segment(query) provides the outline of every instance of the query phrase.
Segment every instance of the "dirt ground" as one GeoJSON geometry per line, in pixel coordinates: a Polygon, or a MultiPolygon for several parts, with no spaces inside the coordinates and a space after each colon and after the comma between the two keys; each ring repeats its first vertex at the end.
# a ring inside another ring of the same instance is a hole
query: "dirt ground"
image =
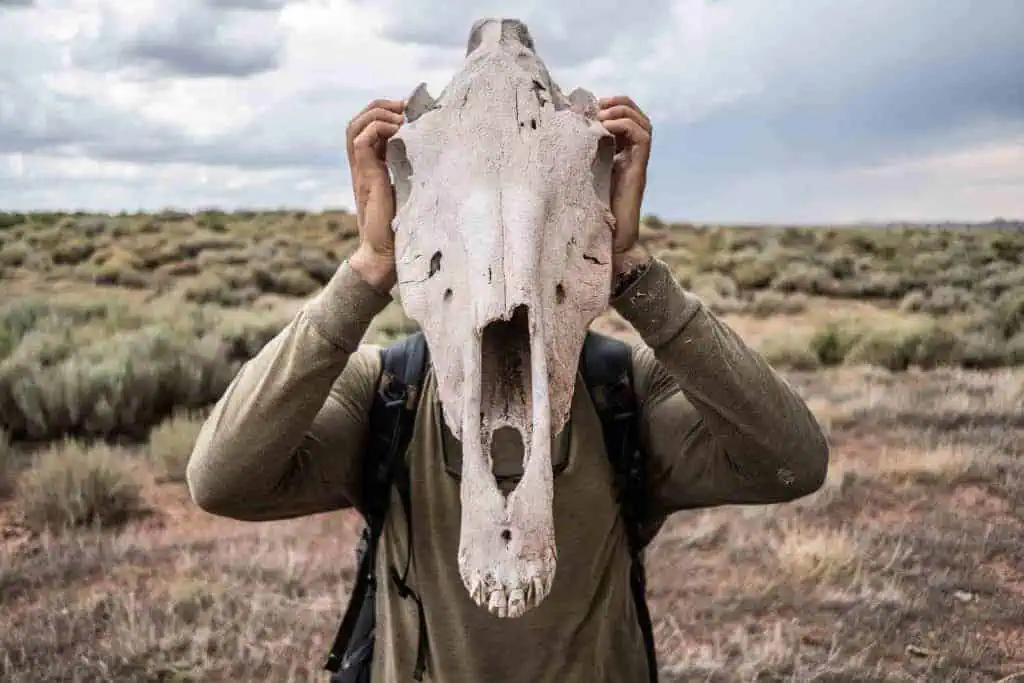
{"type": "MultiPolygon", "coordinates": [[[[727,507],[677,514],[664,528],[647,555],[649,594],[663,683],[839,682],[1024,683],[1024,234],[1019,225],[861,229],[667,225],[645,219],[641,242],[796,385],[828,433],[832,448],[829,477],[819,492],[793,503],[766,507],[727,507]]],[[[9,683],[324,681],[323,662],[351,586],[359,518],[348,512],[257,525],[213,517],[191,505],[182,474],[202,416],[246,357],[251,357],[332,274],[356,243],[355,217],[345,212],[206,212],[150,215],[0,214],[0,682],[9,683]],[[127,518],[119,527],[83,528],[83,510],[127,518]],[[49,515],[71,530],[56,535],[40,529],[49,515]]],[[[408,333],[410,321],[393,305],[370,326],[376,342],[408,333]]],[[[629,331],[609,315],[597,327],[618,334],[629,331]]]]}
{"type": "MultiPolygon", "coordinates": [[[[833,452],[828,482],[820,492],[792,504],[766,507],[730,507],[679,514],[669,522],[649,552],[650,599],[664,681],[932,681],[939,683],[1024,680],[1024,417],[1020,414],[1024,371],[973,373],[953,370],[895,375],[870,369],[790,374],[829,431],[833,452]]],[[[8,506],[2,527],[4,561],[0,567],[0,672],[5,682],[323,680],[319,668],[350,584],[354,541],[360,521],[349,512],[286,522],[251,524],[215,518],[193,508],[181,484],[158,483],[149,475],[144,494],[152,514],[115,533],[81,533],[60,538],[28,533],[8,506]]]]}

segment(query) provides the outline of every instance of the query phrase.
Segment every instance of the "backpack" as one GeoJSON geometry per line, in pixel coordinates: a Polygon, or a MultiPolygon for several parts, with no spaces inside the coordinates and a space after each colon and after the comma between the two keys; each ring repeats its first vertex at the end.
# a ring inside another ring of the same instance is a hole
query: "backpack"
{"type": "MultiPolygon", "coordinates": [[[[332,673],[330,683],[370,683],[370,672],[375,639],[376,551],[391,499],[390,488],[394,484],[405,512],[409,550],[402,573],[393,565],[389,573],[401,598],[415,600],[419,619],[419,638],[414,679],[421,682],[425,673],[428,644],[422,600],[406,583],[411,561],[412,522],[408,470],[404,455],[412,434],[421,384],[428,362],[428,349],[421,331],[383,348],[381,371],[369,418],[369,440],[363,474],[363,515],[366,521],[356,552],[358,569],[352,593],[324,668],[332,673]]],[[[632,352],[626,343],[588,330],[579,367],[602,424],[606,449],[615,475],[616,488],[631,555],[630,584],[648,660],[650,683],[657,683],[658,677],[652,625],[646,599],[646,585],[642,552],[661,525],[645,526],[647,515],[644,458],[637,435],[637,410],[632,381],[632,352]]]]}

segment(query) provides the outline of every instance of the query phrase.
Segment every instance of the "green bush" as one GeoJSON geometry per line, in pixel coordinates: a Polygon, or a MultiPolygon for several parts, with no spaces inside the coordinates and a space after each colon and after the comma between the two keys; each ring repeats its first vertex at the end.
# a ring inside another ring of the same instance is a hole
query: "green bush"
{"type": "Polygon", "coordinates": [[[179,483],[185,481],[186,467],[203,423],[202,413],[178,411],[173,416],[154,427],[149,436],[148,448],[149,456],[156,466],[161,480],[179,483]]]}
{"type": "Polygon", "coordinates": [[[17,477],[18,465],[16,454],[11,444],[7,432],[0,426],[0,500],[7,499],[13,494],[17,477]]]}
{"type": "Polygon", "coordinates": [[[816,353],[810,348],[806,339],[789,335],[784,335],[776,337],[771,337],[764,342],[759,350],[764,357],[773,367],[801,371],[809,371],[819,369],[822,364],[816,353]]]}
{"type": "Polygon", "coordinates": [[[815,332],[810,341],[810,348],[822,365],[829,366],[841,364],[858,340],[861,333],[861,323],[853,320],[838,320],[827,323],[815,332]]]}
{"type": "Polygon", "coordinates": [[[807,297],[802,294],[784,294],[771,290],[757,291],[752,298],[743,308],[742,312],[759,317],[769,317],[777,315],[794,315],[804,312],[807,307],[807,297]]]}
{"type": "Polygon", "coordinates": [[[83,309],[27,313],[11,318],[19,322],[6,344],[18,343],[0,364],[0,421],[14,438],[45,441],[68,436],[145,438],[150,428],[179,409],[199,409],[216,401],[233,378],[241,363],[255,355],[282,327],[281,319],[236,317],[226,320],[201,308],[187,308],[168,323],[151,323],[109,307],[95,310],[83,309]]]}
{"type": "Polygon", "coordinates": [[[772,280],[771,287],[776,290],[787,293],[799,292],[812,295],[835,295],[838,290],[838,284],[831,272],[821,266],[802,263],[790,263],[772,280]]]}
{"type": "Polygon", "coordinates": [[[5,230],[22,224],[25,222],[26,218],[24,214],[12,212],[0,212],[0,230],[5,230]]]}
{"type": "Polygon", "coordinates": [[[849,349],[844,359],[845,364],[866,364],[878,366],[894,371],[901,371],[913,366],[929,369],[939,366],[957,364],[961,358],[963,346],[960,338],[952,331],[933,321],[928,321],[919,324],[899,325],[888,327],[869,328],[860,335],[849,349]]]}
{"type": "Polygon", "coordinates": [[[140,486],[133,476],[129,459],[125,453],[105,445],[83,447],[75,442],[68,441],[51,447],[38,456],[32,466],[20,476],[18,486],[19,497],[27,525],[37,531],[49,530],[56,531],[77,527],[108,527],[120,525],[133,517],[144,513],[140,486]]]}
{"type": "Polygon", "coordinates": [[[995,312],[1004,337],[1008,339],[1024,330],[1024,290],[1018,289],[1012,289],[1004,292],[995,302],[995,312]]]}

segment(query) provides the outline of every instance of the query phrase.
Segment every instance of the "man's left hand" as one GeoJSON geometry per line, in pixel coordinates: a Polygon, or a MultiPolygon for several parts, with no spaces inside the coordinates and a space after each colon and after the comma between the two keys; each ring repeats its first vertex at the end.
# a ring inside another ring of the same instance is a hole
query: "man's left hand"
{"type": "Polygon", "coordinates": [[[642,202],[646,184],[647,167],[650,155],[652,132],[651,122],[631,98],[627,96],[599,98],[599,119],[616,140],[616,153],[613,165],[611,184],[611,207],[616,223],[613,246],[616,273],[625,266],[625,261],[633,261],[626,256],[636,244],[638,237],[642,202]]]}

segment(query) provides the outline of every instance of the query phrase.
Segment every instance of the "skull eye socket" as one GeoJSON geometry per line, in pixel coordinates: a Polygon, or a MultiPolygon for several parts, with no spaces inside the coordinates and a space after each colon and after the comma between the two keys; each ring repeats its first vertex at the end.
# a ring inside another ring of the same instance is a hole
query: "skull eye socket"
{"type": "Polygon", "coordinates": [[[594,191],[601,200],[606,202],[610,200],[610,188],[612,167],[616,150],[616,144],[614,136],[607,134],[600,137],[597,142],[597,147],[591,167],[594,191]]]}
{"type": "Polygon", "coordinates": [[[396,206],[403,206],[408,199],[411,187],[411,178],[413,174],[413,169],[408,157],[405,142],[401,139],[396,137],[391,139],[387,142],[386,159],[395,189],[395,196],[396,206]]]}

